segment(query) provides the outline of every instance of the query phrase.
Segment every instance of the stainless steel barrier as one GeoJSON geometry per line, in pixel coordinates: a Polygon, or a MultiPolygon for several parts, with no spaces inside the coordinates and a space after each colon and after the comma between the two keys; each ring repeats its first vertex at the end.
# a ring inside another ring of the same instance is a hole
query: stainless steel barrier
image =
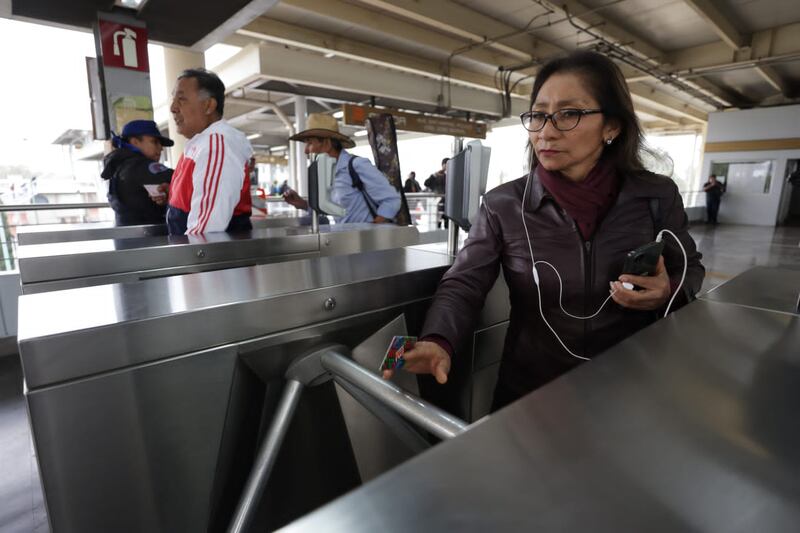
{"type": "Polygon", "coordinates": [[[701,299],[621,342],[601,355],[498,412],[464,434],[430,450],[279,531],[285,533],[323,531],[327,533],[424,532],[458,531],[465,533],[537,531],[654,532],[697,531],[788,533],[797,531],[800,515],[798,393],[800,386],[800,317],[788,313],[701,299]]]}
{"type": "Polygon", "coordinates": [[[796,314],[800,314],[800,270],[772,267],[756,266],[740,274],[703,294],[700,298],[707,301],[736,304],[755,308],[796,314]]]}
{"type": "MultiPolygon", "coordinates": [[[[246,530],[251,521],[258,502],[266,485],[304,387],[315,386],[333,379],[345,386],[346,391],[356,389],[379,401],[384,406],[398,413],[441,439],[450,439],[465,431],[468,427],[467,423],[436,407],[372,373],[343,355],[349,350],[343,346],[331,346],[318,349],[294,362],[285,375],[287,380],[279,405],[268,432],[260,448],[254,465],[228,531],[230,533],[240,533],[246,530]]],[[[356,400],[362,396],[355,393],[356,400]]]]}
{"type": "Polygon", "coordinates": [[[21,246],[18,250],[20,277],[23,293],[30,294],[39,292],[141,280],[187,273],[255,265],[298,259],[394,248],[418,244],[420,239],[418,230],[413,227],[367,224],[343,224],[323,227],[318,235],[307,227],[266,228],[235,234],[221,232],[195,236],[157,236],[144,238],[106,239],[21,246]]]}
{"type": "MultiPolygon", "coordinates": [[[[431,437],[343,376],[304,388],[298,402],[281,403],[287,372],[296,357],[319,346],[335,344],[351,347],[354,362],[371,369],[379,365],[361,356],[382,351],[393,334],[419,335],[425,312],[440,279],[454,259],[427,246],[317,258],[20,296],[19,344],[28,409],[51,529],[63,533],[94,531],[225,531],[230,525],[268,429],[294,409],[293,423],[287,428],[280,453],[269,469],[269,479],[256,506],[252,530],[276,530],[429,448],[431,437]]],[[[422,399],[468,421],[490,395],[508,313],[508,295],[501,288],[492,292],[461,364],[453,366],[447,387],[430,387],[407,372],[395,379],[409,378],[422,399]]]]}
{"type": "MultiPolygon", "coordinates": [[[[120,239],[159,236],[167,236],[168,232],[166,224],[159,224],[124,226],[116,226],[114,222],[98,222],[94,223],[70,224],[45,224],[26,226],[18,226],[17,231],[17,241],[20,246],[64,242],[72,242],[103,239],[120,239]]],[[[259,229],[277,227],[296,227],[301,225],[301,219],[297,217],[275,217],[273,218],[251,218],[253,229],[259,229]]]]}

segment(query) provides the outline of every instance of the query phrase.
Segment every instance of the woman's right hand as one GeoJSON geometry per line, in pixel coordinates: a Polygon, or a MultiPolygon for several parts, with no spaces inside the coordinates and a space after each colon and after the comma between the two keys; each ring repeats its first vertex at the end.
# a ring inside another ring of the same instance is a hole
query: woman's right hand
{"type": "MultiPolygon", "coordinates": [[[[437,343],[426,341],[418,341],[412,349],[404,353],[403,358],[405,361],[403,368],[407,371],[418,374],[430,374],[434,376],[438,383],[442,384],[446,383],[451,363],[450,357],[447,352],[437,343]]],[[[383,379],[389,379],[394,375],[394,370],[383,370],[383,379]]]]}

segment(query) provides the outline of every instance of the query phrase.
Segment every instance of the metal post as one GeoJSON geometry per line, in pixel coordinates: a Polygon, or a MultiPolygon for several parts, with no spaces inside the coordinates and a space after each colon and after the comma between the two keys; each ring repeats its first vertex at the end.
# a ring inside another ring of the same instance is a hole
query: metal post
{"type": "MultiPolygon", "coordinates": [[[[448,221],[447,246],[447,253],[452,256],[457,255],[458,251],[459,228],[452,220],[448,221]]],[[[464,141],[463,137],[454,137],[453,142],[453,156],[459,154],[463,149],[464,141]]],[[[445,198],[445,202],[447,202],[448,198],[445,198]]]]}
{"type": "Polygon", "coordinates": [[[319,234],[319,217],[317,212],[313,209],[311,209],[311,221],[312,233],[317,234],[319,234]]]}
{"type": "MultiPolygon", "coordinates": [[[[307,159],[302,145],[298,144],[295,148],[295,163],[297,167],[297,186],[296,190],[300,195],[305,197],[308,193],[308,180],[307,159]]],[[[298,95],[294,97],[294,101],[296,132],[300,132],[306,129],[306,120],[307,112],[306,97],[298,95]]]]}
{"type": "Polygon", "coordinates": [[[252,471],[246,485],[243,496],[238,503],[234,518],[228,530],[229,533],[242,533],[252,518],[280,449],[283,440],[291,422],[293,414],[299,401],[303,388],[303,384],[295,380],[288,380],[282,395],[281,400],[264,441],[260,448],[252,471]]]}
{"type": "Polygon", "coordinates": [[[447,253],[452,256],[457,255],[458,251],[458,235],[459,229],[457,225],[454,221],[450,220],[449,223],[447,237],[447,253]]]}
{"type": "Polygon", "coordinates": [[[467,423],[432,405],[408,393],[396,385],[367,370],[333,350],[328,350],[321,355],[321,362],[323,367],[336,376],[343,378],[411,421],[440,438],[445,439],[453,438],[467,429],[467,423]]]}

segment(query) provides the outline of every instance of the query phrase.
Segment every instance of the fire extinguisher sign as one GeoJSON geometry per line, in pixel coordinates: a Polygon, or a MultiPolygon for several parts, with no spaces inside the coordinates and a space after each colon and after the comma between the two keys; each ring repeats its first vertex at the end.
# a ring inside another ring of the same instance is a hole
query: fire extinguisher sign
{"type": "Polygon", "coordinates": [[[149,64],[147,50],[147,33],[146,28],[133,26],[100,19],[99,25],[102,49],[102,60],[104,66],[122,68],[145,72],[149,72],[149,64]]]}

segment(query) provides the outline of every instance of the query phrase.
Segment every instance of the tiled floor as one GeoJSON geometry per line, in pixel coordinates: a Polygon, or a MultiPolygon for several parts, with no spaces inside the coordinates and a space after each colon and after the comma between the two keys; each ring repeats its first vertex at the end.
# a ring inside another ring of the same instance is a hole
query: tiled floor
{"type": "Polygon", "coordinates": [[[43,500],[22,391],[22,376],[18,355],[0,357],[0,533],[44,533],[49,531],[44,508],[43,500]]]}
{"type": "MultiPolygon", "coordinates": [[[[18,356],[0,357],[0,533],[44,533],[50,531],[46,520],[36,464],[32,448],[23,395],[21,371],[18,356]]],[[[705,291],[756,265],[771,266],[800,269],[800,227],[771,228],[748,226],[713,226],[697,225],[690,230],[704,256],[703,262],[707,269],[707,275],[703,287],[705,291]]]]}

